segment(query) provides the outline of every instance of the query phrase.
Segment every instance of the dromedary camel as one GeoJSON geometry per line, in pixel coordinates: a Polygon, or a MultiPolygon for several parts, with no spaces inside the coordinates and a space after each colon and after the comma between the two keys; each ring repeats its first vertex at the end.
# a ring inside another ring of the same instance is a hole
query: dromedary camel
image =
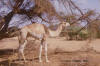
{"type": "Polygon", "coordinates": [[[44,25],[42,24],[34,23],[30,25],[24,27],[20,29],[20,34],[18,39],[19,41],[19,45],[18,52],[19,50],[18,56],[19,54],[19,60],[21,55],[22,56],[25,62],[26,62],[24,54],[24,49],[27,43],[27,38],[28,36],[26,35],[30,34],[32,37],[41,41],[40,47],[39,58],[39,62],[42,62],[41,57],[43,45],[45,48],[44,47],[45,51],[46,62],[49,62],[47,55],[47,47],[46,38],[49,36],[53,36],[51,37],[56,36],[58,36],[60,33],[63,27],[68,26],[69,26],[69,23],[65,22],[61,22],[59,25],[58,29],[56,31],[52,31],[44,25]]]}

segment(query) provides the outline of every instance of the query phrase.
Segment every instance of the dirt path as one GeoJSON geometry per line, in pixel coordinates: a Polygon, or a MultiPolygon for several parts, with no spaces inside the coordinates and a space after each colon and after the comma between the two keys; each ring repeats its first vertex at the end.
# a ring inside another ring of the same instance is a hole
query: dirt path
{"type": "MultiPolygon", "coordinates": [[[[100,54],[95,53],[93,52],[89,53],[85,52],[78,52],[74,53],[61,53],[49,55],[49,58],[50,62],[48,63],[45,62],[45,60],[42,61],[44,62],[40,63],[39,64],[38,59],[36,56],[34,59],[30,60],[29,59],[27,63],[23,63],[23,61],[19,61],[13,62],[10,63],[10,66],[100,66],[100,61],[99,63],[100,59],[100,54]]],[[[2,63],[2,66],[8,66],[9,64],[9,62],[8,61],[5,61],[1,63],[0,61],[0,66],[2,63]]],[[[30,56],[34,55],[32,54],[30,55],[28,56],[30,56]]],[[[43,56],[43,60],[44,58],[43,56]]]]}
{"type": "MultiPolygon", "coordinates": [[[[92,42],[90,46],[91,46],[96,49],[95,50],[95,51],[89,51],[91,52],[83,51],[85,49],[82,47],[87,45],[85,45],[86,43],[86,41],[67,41],[63,38],[48,38],[47,43],[48,41],[49,49],[48,47],[49,51],[49,60],[52,62],[46,63],[45,64],[44,54],[43,57],[43,62],[41,63],[38,62],[38,54],[39,44],[40,42],[38,41],[34,42],[30,37],[30,41],[29,41],[25,50],[25,55],[28,60],[28,61],[25,65],[22,61],[18,61],[10,63],[11,65],[12,66],[100,66],[100,56],[99,52],[94,52],[97,51],[99,51],[100,49],[100,39],[98,39],[92,42]],[[82,50],[82,51],[78,51],[78,50],[82,50]]],[[[9,49],[16,49],[18,47],[18,43],[17,38],[10,38],[8,39],[4,39],[0,41],[0,61],[3,61],[1,62],[0,62],[0,66],[9,66],[9,60],[5,60],[7,59],[10,58],[8,59],[15,61],[13,60],[17,60],[16,52],[13,56],[12,54],[12,50],[7,50],[9,49]],[[4,50],[5,48],[6,50],[4,50]],[[3,50],[5,51],[2,51],[3,50]]]]}

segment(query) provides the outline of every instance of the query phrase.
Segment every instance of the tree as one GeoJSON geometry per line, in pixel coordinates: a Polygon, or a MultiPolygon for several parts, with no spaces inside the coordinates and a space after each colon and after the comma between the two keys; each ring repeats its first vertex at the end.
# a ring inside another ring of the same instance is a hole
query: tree
{"type": "Polygon", "coordinates": [[[76,3],[71,0],[56,0],[60,2],[58,3],[62,3],[66,10],[66,13],[69,9],[70,13],[69,14],[62,16],[60,15],[64,13],[60,12],[62,13],[57,13],[54,7],[50,1],[50,0],[6,0],[6,2],[3,1],[5,0],[0,0],[0,2],[1,2],[6,5],[11,9],[11,13],[10,11],[6,16],[2,17],[0,17],[1,22],[0,23],[0,37],[2,37],[2,38],[6,36],[7,29],[10,21],[12,18],[14,14],[23,14],[27,15],[30,20],[31,20],[31,18],[35,15],[36,15],[42,19],[43,21],[51,23],[50,22],[52,16],[56,16],[60,21],[63,21],[65,19],[68,23],[69,21],[71,25],[80,22],[78,21],[82,22],[84,19],[87,23],[86,26],[83,27],[79,30],[76,32],[78,33],[86,27],[91,25],[89,24],[92,23],[93,20],[96,20],[97,17],[96,17],[92,19],[91,20],[91,16],[97,14],[92,10],[90,10],[85,13],[83,13],[83,11],[75,4],[76,3]],[[48,14],[49,21],[43,18],[42,17],[41,15],[43,14],[44,13],[48,14]],[[27,5],[28,7],[30,3],[32,3],[36,4],[28,9],[26,9],[27,5]],[[80,14],[76,14],[75,11],[76,9],[79,13],[80,14]],[[26,1],[26,3],[24,2],[26,1]]]}
{"type": "MultiPolygon", "coordinates": [[[[12,11],[2,18],[4,20],[2,22],[4,23],[2,24],[0,30],[1,28],[0,33],[0,37],[2,37],[2,38],[6,36],[7,29],[10,21],[14,14],[26,14],[31,20],[32,16],[37,15],[41,18],[42,18],[41,15],[41,14],[45,12],[49,14],[49,16],[55,16],[59,17],[59,16],[56,12],[54,8],[51,3],[47,0],[36,0],[32,1],[34,0],[28,0],[30,1],[26,3],[22,8],[20,8],[22,5],[24,1],[25,0],[14,0],[12,1],[16,4],[12,4],[12,2],[11,4],[12,0],[7,0],[7,2],[6,3],[2,0],[0,2],[2,2],[6,4],[8,7],[9,5],[12,10],[12,11]],[[34,6],[28,10],[25,9],[25,7],[27,7],[28,3],[29,5],[29,2],[33,2],[34,3],[35,1],[35,6],[34,6]]],[[[45,20],[44,18],[43,20],[45,20]]]]}

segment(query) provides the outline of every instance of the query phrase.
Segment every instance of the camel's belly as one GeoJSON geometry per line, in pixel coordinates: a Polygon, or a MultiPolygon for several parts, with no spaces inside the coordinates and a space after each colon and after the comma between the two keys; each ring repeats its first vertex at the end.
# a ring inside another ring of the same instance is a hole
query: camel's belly
{"type": "Polygon", "coordinates": [[[33,32],[29,35],[36,39],[41,40],[43,38],[43,34],[37,34],[33,32]]]}
{"type": "Polygon", "coordinates": [[[51,32],[50,33],[50,37],[55,37],[59,36],[59,33],[51,32]]]}

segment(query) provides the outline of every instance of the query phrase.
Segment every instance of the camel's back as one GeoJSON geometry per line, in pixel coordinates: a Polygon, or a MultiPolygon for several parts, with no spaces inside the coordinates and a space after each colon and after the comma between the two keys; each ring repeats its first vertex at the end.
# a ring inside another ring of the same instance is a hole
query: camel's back
{"type": "Polygon", "coordinates": [[[36,23],[33,23],[33,24],[23,27],[22,29],[29,32],[35,32],[37,34],[44,34],[45,32],[45,30],[44,25],[36,23]]]}

